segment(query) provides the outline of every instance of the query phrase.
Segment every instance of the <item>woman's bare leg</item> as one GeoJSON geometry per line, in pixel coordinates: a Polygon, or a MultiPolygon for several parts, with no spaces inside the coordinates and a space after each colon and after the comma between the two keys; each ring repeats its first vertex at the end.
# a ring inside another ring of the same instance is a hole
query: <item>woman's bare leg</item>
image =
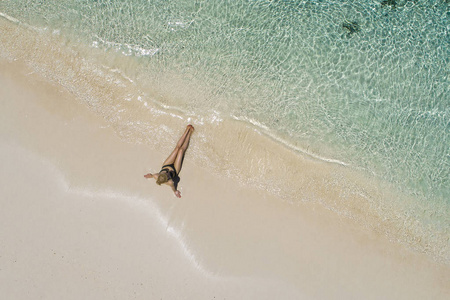
{"type": "Polygon", "coordinates": [[[178,150],[176,158],[174,164],[176,170],[178,175],[180,173],[182,165],[185,152],[189,145],[191,135],[194,130],[194,127],[191,125],[188,126],[189,131],[183,143],[179,149],[178,150]]]}
{"type": "Polygon", "coordinates": [[[188,125],[186,128],[186,129],[182,136],[179,140],[175,148],[172,152],[164,162],[163,165],[174,164],[179,150],[183,145],[186,139],[186,138],[191,131],[193,131],[193,127],[192,125],[188,125]]]}

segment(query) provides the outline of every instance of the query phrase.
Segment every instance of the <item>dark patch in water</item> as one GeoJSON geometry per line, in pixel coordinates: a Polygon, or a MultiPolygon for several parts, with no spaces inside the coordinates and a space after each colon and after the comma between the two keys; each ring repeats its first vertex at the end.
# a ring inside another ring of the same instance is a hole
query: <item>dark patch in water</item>
{"type": "Polygon", "coordinates": [[[348,21],[346,20],[343,24],[342,22],[342,27],[346,29],[348,31],[347,34],[349,36],[360,31],[360,27],[358,23],[355,21],[348,21]]]}
{"type": "Polygon", "coordinates": [[[382,6],[390,6],[395,9],[397,5],[397,1],[395,0],[383,0],[381,3],[382,6]]]}

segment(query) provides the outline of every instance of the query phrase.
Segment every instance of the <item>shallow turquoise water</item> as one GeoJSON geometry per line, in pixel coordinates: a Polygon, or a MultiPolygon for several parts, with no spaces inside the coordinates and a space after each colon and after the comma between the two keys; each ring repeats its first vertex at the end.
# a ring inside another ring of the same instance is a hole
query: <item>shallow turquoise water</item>
{"type": "Polygon", "coordinates": [[[132,77],[143,85],[157,86],[173,74],[191,88],[201,92],[202,97],[178,96],[170,102],[181,109],[197,115],[219,115],[250,121],[266,128],[279,138],[321,156],[346,162],[356,169],[362,169],[392,183],[401,190],[444,209],[433,218],[447,229],[450,203],[450,129],[449,48],[450,10],[448,1],[396,1],[397,5],[384,5],[379,1],[265,1],[261,0],[209,1],[178,0],[150,1],[137,0],[89,1],[62,0],[58,1],[0,1],[0,11],[34,26],[46,27],[71,37],[74,42],[86,43],[94,47],[119,52],[140,64],[132,77]]]}

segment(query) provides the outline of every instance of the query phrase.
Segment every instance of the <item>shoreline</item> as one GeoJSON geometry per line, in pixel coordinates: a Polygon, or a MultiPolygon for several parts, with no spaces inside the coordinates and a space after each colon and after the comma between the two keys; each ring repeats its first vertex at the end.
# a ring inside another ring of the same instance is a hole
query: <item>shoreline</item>
{"type": "MultiPolygon", "coordinates": [[[[137,62],[113,53],[106,53],[100,49],[71,44],[62,36],[48,32],[40,32],[14,24],[0,18],[0,26],[5,29],[5,35],[1,37],[0,53],[11,61],[26,62],[30,72],[34,72],[75,96],[76,102],[88,107],[90,111],[106,121],[105,127],[110,127],[121,140],[134,144],[145,144],[162,153],[170,153],[172,145],[166,141],[179,138],[179,129],[189,123],[202,127],[195,143],[191,144],[192,162],[207,166],[217,176],[227,177],[244,186],[254,186],[263,191],[269,191],[278,199],[296,206],[309,202],[320,205],[360,227],[387,236],[390,240],[405,244],[416,251],[429,253],[435,259],[450,264],[448,230],[445,226],[445,204],[421,201],[397,191],[395,186],[357,170],[337,164],[324,162],[293,150],[251,124],[232,119],[221,119],[220,115],[200,116],[176,108],[175,103],[188,88],[178,81],[175,73],[173,80],[166,77],[152,83],[158,87],[151,91],[140,85],[147,78],[135,78],[130,70],[137,66],[137,62]],[[159,101],[165,102],[169,106],[162,106],[159,101]],[[175,91],[170,96],[166,91],[175,91]],[[123,71],[120,66],[128,66],[123,71]],[[167,86],[173,84],[175,90],[167,86]]],[[[191,97],[203,95],[193,91],[191,97]]]]}
{"type": "Polygon", "coordinates": [[[450,294],[450,289],[446,284],[450,278],[450,269],[447,265],[434,262],[426,255],[413,252],[401,245],[390,242],[382,235],[356,227],[352,223],[315,203],[291,204],[249,185],[237,186],[233,179],[221,177],[202,166],[193,163],[201,128],[194,133],[181,175],[182,199],[176,199],[169,190],[143,179],[143,174],[156,170],[165,157],[164,153],[147,145],[124,142],[107,122],[91,112],[62,87],[51,83],[19,62],[0,61],[0,106],[0,147],[4,169],[1,180],[7,183],[0,189],[2,206],[0,234],[5,237],[0,259],[1,293],[13,299],[30,296],[76,298],[82,297],[95,298],[135,297],[145,299],[149,297],[210,299],[219,296],[235,299],[269,299],[277,296],[286,299],[376,299],[385,298],[408,299],[446,299],[450,294]]]}

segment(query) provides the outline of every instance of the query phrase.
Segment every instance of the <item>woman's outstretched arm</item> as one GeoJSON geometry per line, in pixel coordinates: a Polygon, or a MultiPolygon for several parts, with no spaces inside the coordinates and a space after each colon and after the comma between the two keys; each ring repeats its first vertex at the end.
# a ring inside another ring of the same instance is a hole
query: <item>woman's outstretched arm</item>
{"type": "Polygon", "coordinates": [[[146,178],[153,178],[157,179],[157,178],[159,175],[159,173],[153,174],[149,173],[143,176],[146,178]]]}

